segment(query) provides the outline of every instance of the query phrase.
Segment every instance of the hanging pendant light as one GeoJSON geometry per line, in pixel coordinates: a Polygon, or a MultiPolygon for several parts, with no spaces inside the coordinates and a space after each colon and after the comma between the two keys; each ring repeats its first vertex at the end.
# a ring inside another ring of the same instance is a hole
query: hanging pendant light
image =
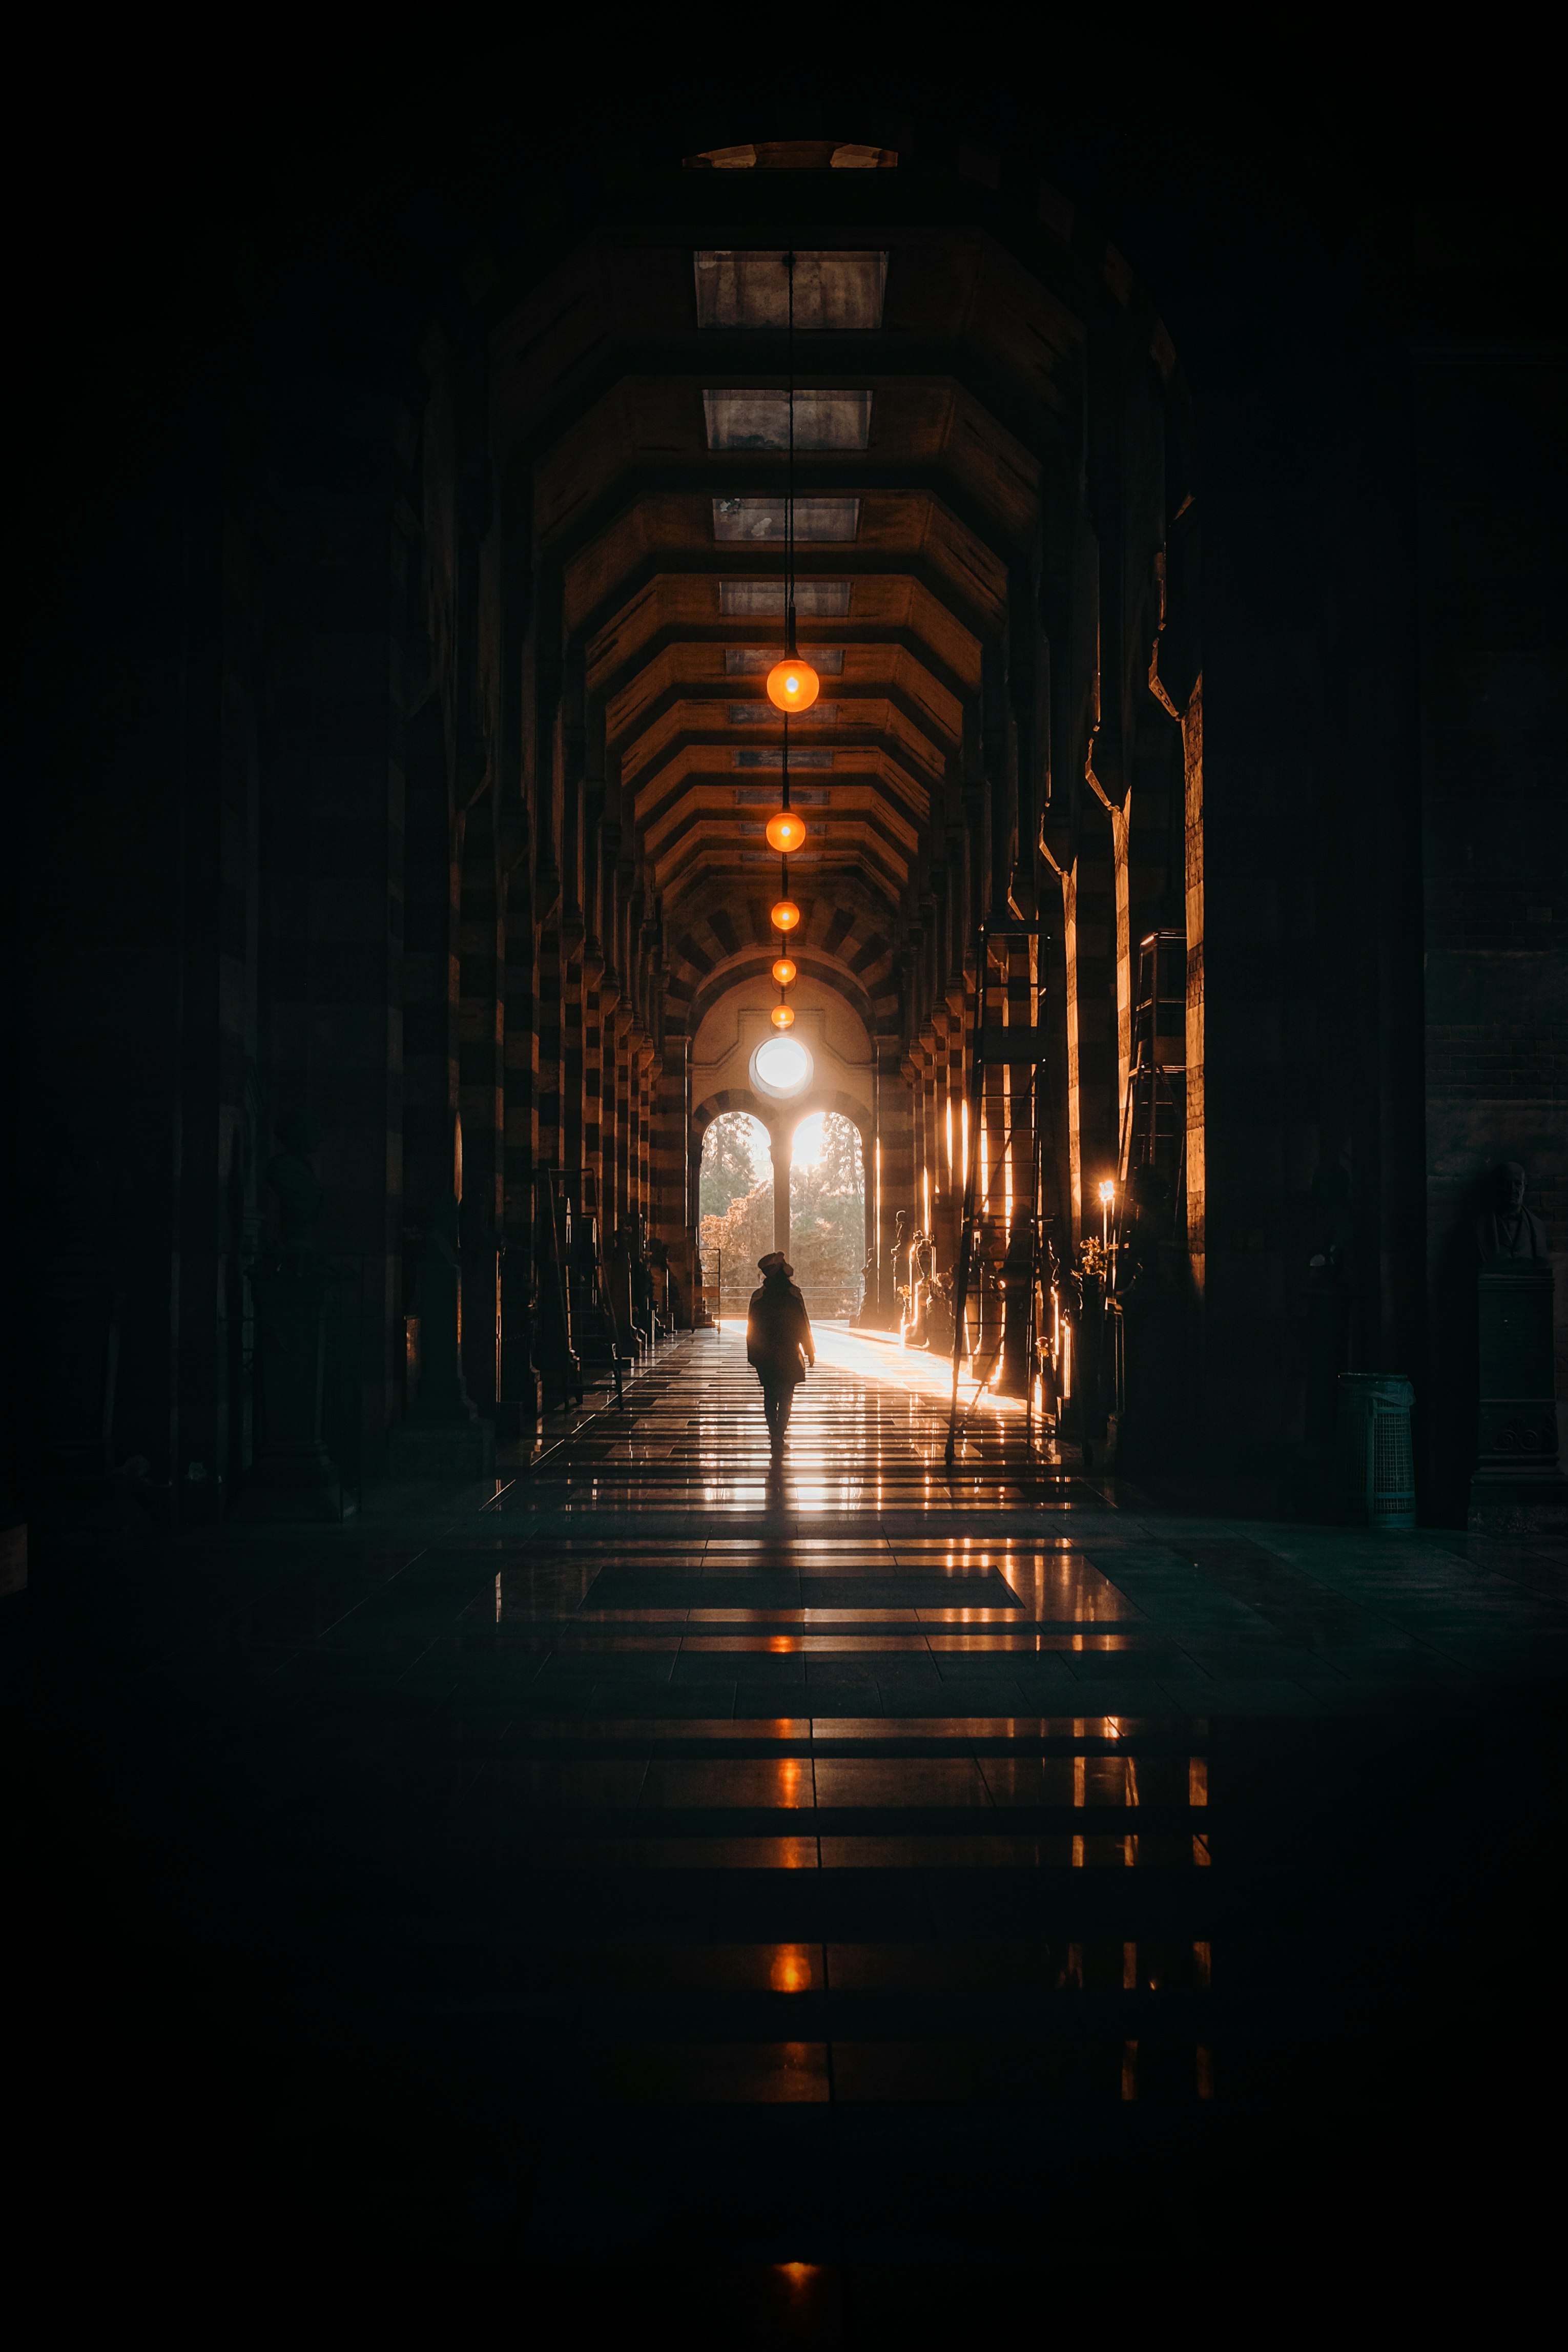
{"type": "MultiPolygon", "coordinates": [[[[819,676],[807,661],[791,652],[770,671],[766,682],[767,694],[775,707],[787,713],[794,714],[805,710],[816,701],[820,688],[819,676]]],[[[793,602],[790,609],[793,621],[793,602]]]]}
{"type": "Polygon", "coordinates": [[[797,976],[797,967],[794,961],[786,955],[779,957],[772,966],[772,977],[783,990],[791,984],[797,976]]]}
{"type": "MultiPolygon", "coordinates": [[[[816,701],[821,685],[815,668],[797,655],[794,560],[794,313],[793,283],[795,258],[793,251],[783,257],[788,277],[788,386],[789,426],[784,548],[785,656],[768,675],[767,689],[770,699],[784,714],[781,805],[765,827],[767,842],[781,856],[781,895],[770,911],[773,927],[786,936],[801,923],[801,909],[789,895],[787,856],[803,845],[807,834],[802,819],[791,809],[789,781],[789,717],[809,708],[816,701]]],[[[795,976],[797,967],[787,956],[775,960],[773,974],[781,988],[781,1002],[772,1012],[773,1025],[782,1033],[794,1025],[795,1013],[782,998],[782,992],[795,976]]]]}
{"type": "Polygon", "coordinates": [[[789,1004],[782,1000],[772,1011],[771,1017],[773,1027],[782,1032],[787,1030],[795,1024],[795,1015],[789,1004]]]}

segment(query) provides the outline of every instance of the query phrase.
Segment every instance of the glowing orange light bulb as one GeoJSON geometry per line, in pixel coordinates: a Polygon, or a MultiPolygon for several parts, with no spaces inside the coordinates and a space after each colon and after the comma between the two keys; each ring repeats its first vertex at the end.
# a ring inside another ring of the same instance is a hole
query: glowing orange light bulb
{"type": "Polygon", "coordinates": [[[792,655],[776,665],[768,675],[766,683],[768,697],[778,709],[793,714],[808,709],[817,698],[820,682],[817,674],[810,664],[792,655]]]}
{"type": "Polygon", "coordinates": [[[785,1031],[794,1025],[795,1019],[795,1011],[786,1003],[781,1003],[773,1008],[771,1017],[773,1024],[777,1030],[785,1031]]]}
{"type": "Polygon", "coordinates": [[[780,987],[787,987],[797,975],[797,967],[795,961],[787,956],[781,956],[772,965],[772,976],[780,987]]]}
{"type": "Polygon", "coordinates": [[[782,854],[793,853],[800,847],[805,837],[805,828],[801,818],[793,810],[781,810],[771,817],[765,828],[767,841],[773,849],[782,854]]]}
{"type": "Polygon", "coordinates": [[[795,903],[784,898],[772,908],[771,918],[773,926],[783,932],[788,932],[797,926],[801,919],[799,908],[795,903]]]}

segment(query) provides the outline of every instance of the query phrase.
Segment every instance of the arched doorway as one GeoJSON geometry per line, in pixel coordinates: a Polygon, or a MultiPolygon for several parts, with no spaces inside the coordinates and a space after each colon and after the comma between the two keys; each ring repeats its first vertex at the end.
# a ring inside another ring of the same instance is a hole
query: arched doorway
{"type": "Polygon", "coordinates": [[[700,1250],[705,1290],[719,1289],[720,1314],[731,1318],[743,1313],[757,1279],[757,1261],[774,1246],[773,1173],[768,1132],[759,1118],[743,1111],[724,1111],[710,1122],[703,1135],[699,1181],[700,1250]]]}
{"type": "Polygon", "coordinates": [[[863,1301],[866,1240],[864,1157],[859,1131],[853,1121],[839,1112],[817,1112],[803,1120],[794,1132],[790,1172],[790,1255],[812,1315],[824,1319],[854,1318],[863,1301]]]}

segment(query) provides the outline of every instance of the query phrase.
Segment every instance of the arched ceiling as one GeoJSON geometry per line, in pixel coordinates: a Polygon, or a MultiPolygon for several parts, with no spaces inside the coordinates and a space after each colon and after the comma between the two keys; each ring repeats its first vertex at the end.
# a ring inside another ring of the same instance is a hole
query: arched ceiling
{"type": "Polygon", "coordinates": [[[784,727],[764,695],[764,670],[784,646],[782,541],[786,462],[785,237],[796,255],[796,570],[800,646],[823,672],[818,706],[791,729],[792,796],[810,828],[790,881],[805,914],[795,952],[849,982],[868,1010],[889,1001],[896,944],[972,782],[984,648],[1005,641],[1010,602],[1037,578],[1048,520],[1080,469],[1088,327],[1071,306],[978,228],[933,228],[899,215],[896,155],[829,144],[823,152],[737,149],[689,168],[689,219],[593,235],[495,323],[491,344],[491,427],[514,513],[527,505],[538,572],[550,575],[566,661],[581,663],[586,781],[599,780],[661,908],[672,994],[691,1001],[721,967],[745,973],[775,945],[766,919],[779,868],[763,830],[776,800],[784,727]]]}

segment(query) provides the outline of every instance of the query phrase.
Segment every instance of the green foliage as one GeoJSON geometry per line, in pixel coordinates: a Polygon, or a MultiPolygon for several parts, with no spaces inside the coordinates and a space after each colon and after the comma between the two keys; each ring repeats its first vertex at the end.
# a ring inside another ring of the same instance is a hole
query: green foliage
{"type": "MultiPolygon", "coordinates": [[[[865,1254],[864,1190],[858,1134],[852,1122],[837,1114],[826,1115],[822,1152],[815,1164],[792,1168],[790,1256],[809,1310],[826,1318],[849,1314],[858,1302],[865,1254]]],[[[756,1265],[774,1245],[773,1185],[765,1129],[746,1114],[727,1113],[713,1121],[704,1139],[700,1193],[700,1244],[706,1282],[720,1275],[724,1312],[741,1311],[760,1279],[756,1265]]]]}
{"type": "Polygon", "coordinates": [[[763,1181],[731,1201],[723,1215],[705,1214],[700,1224],[700,1246],[705,1281],[711,1284],[717,1273],[721,1281],[725,1309],[731,1313],[745,1303],[759,1282],[758,1261],[774,1246],[773,1184],[771,1173],[763,1181]]]}
{"type": "Polygon", "coordinates": [[[762,1182],[771,1194],[771,1171],[766,1131],[755,1118],[742,1112],[725,1112],[712,1121],[704,1137],[700,1174],[700,1209],[704,1229],[710,1218],[724,1218],[735,1198],[751,1193],[762,1182]]]}
{"type": "Polygon", "coordinates": [[[831,1112],[824,1118],[823,1150],[814,1166],[791,1168],[791,1258],[809,1310],[828,1318],[852,1313],[858,1301],[866,1250],[863,1181],[859,1137],[851,1120],[831,1112]]]}

